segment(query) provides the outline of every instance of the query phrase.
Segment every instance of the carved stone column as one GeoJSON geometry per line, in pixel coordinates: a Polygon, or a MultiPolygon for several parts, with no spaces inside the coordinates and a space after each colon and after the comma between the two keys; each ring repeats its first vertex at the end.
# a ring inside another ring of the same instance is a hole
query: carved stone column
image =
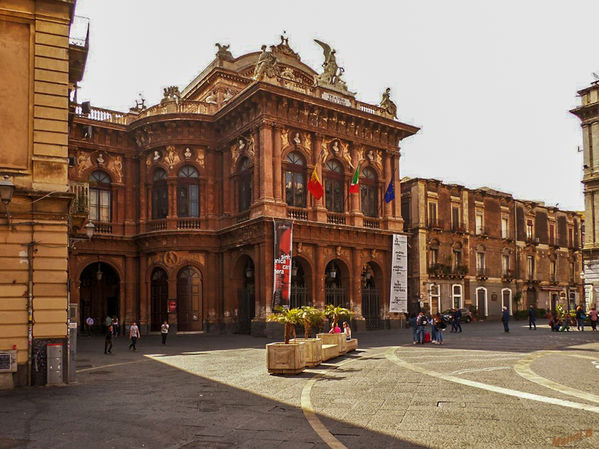
{"type": "MultiPolygon", "coordinates": [[[[139,260],[139,265],[136,270],[138,274],[137,278],[139,291],[139,295],[125,298],[127,314],[125,324],[130,325],[132,321],[140,321],[142,317],[147,313],[149,298],[150,300],[150,283],[151,281],[149,275],[146,279],[147,256],[145,253],[141,253],[139,260]]],[[[135,270],[135,267],[126,266],[125,270],[135,270]]]]}
{"type": "MultiPolygon", "coordinates": [[[[384,163],[384,178],[385,190],[389,184],[391,180],[392,173],[391,162],[391,156],[385,152],[384,163]]],[[[386,218],[392,216],[392,202],[386,203],[383,198],[384,205],[383,206],[383,217],[386,218]]],[[[400,198],[397,198],[393,201],[400,201],[400,198]]],[[[396,188],[400,188],[400,186],[393,186],[396,188]]]]}
{"type": "Polygon", "coordinates": [[[273,126],[267,123],[262,125],[259,130],[260,136],[260,144],[258,149],[256,149],[256,159],[260,160],[260,197],[261,202],[273,202],[273,166],[272,162],[273,158],[273,126]]]}
{"type": "Polygon", "coordinates": [[[273,129],[274,134],[273,141],[273,148],[272,161],[274,197],[275,202],[280,203],[282,200],[282,184],[281,180],[282,176],[282,163],[281,154],[282,150],[281,137],[281,128],[278,126],[274,126],[273,129]]]}
{"type": "MultiPolygon", "coordinates": [[[[363,215],[360,209],[360,190],[356,193],[348,193],[349,197],[350,214],[350,218],[351,222],[354,226],[363,226],[363,215]]],[[[350,183],[353,178],[354,173],[356,168],[359,164],[359,155],[355,148],[352,148],[351,153],[352,162],[354,166],[353,170],[350,166],[350,170],[352,170],[350,177],[350,183]]]]}
{"type": "Polygon", "coordinates": [[[323,264],[323,248],[317,244],[314,249],[314,266],[313,281],[312,285],[314,290],[313,295],[314,300],[313,301],[315,307],[322,309],[324,308],[325,297],[324,288],[324,272],[325,268],[323,264]]]}
{"type": "Polygon", "coordinates": [[[167,181],[167,187],[168,191],[167,195],[168,201],[167,229],[172,230],[176,229],[177,207],[177,198],[176,194],[177,186],[177,178],[171,179],[170,177],[167,181]]]}
{"type": "MultiPolygon", "coordinates": [[[[321,134],[314,134],[313,145],[312,162],[316,169],[321,183],[324,189],[323,165],[320,157],[320,153],[323,139],[321,134]]],[[[325,204],[325,194],[320,199],[316,199],[310,194],[312,199],[314,219],[315,221],[327,223],[327,214],[325,204]]],[[[308,182],[312,173],[312,169],[308,175],[308,182]]],[[[324,296],[324,289],[323,294],[324,296]]]]}

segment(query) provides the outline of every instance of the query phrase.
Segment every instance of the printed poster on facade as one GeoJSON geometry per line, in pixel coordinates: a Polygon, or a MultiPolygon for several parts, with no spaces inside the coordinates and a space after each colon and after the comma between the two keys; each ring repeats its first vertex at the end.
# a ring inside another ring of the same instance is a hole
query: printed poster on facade
{"type": "Polygon", "coordinates": [[[390,301],[389,312],[407,312],[408,295],[407,294],[407,266],[408,262],[407,245],[407,236],[394,233],[393,238],[391,269],[390,301]]]}
{"type": "Polygon", "coordinates": [[[288,221],[274,221],[274,271],[273,298],[272,305],[273,309],[279,305],[289,309],[290,301],[291,277],[292,247],[292,222],[288,221]]]}

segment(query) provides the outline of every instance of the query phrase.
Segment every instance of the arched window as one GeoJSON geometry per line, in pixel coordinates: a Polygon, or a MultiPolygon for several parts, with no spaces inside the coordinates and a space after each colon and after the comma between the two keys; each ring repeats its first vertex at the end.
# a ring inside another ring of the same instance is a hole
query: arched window
{"type": "Polygon", "coordinates": [[[160,219],[165,218],[168,214],[168,190],[166,180],[167,176],[165,171],[162,169],[157,169],[154,173],[153,177],[152,196],[152,219],[160,219]]]}
{"type": "Polygon", "coordinates": [[[178,217],[199,217],[199,175],[197,170],[191,166],[184,166],[178,173],[177,199],[178,217]]]}
{"type": "Polygon", "coordinates": [[[510,315],[512,315],[512,293],[511,289],[505,288],[501,290],[502,298],[502,307],[507,307],[510,315]]]}
{"type": "Polygon", "coordinates": [[[89,216],[92,221],[111,222],[111,179],[107,174],[101,171],[94,171],[89,180],[90,184],[89,195],[90,193],[89,206],[89,216]]]}
{"type": "Polygon", "coordinates": [[[372,217],[378,217],[378,206],[377,183],[377,176],[375,171],[371,167],[366,167],[362,172],[362,179],[360,180],[361,202],[362,212],[365,216],[372,217]]]}
{"type": "Polygon", "coordinates": [[[239,212],[247,210],[250,208],[252,200],[252,188],[253,168],[249,159],[244,157],[239,163],[238,174],[238,206],[239,212]]]}
{"type": "Polygon", "coordinates": [[[333,212],[344,213],[344,181],[343,166],[336,160],[332,159],[326,163],[325,170],[325,185],[326,207],[329,211],[333,212]]]}
{"type": "Polygon", "coordinates": [[[306,208],[306,163],[303,157],[297,152],[290,152],[287,156],[284,162],[284,168],[285,196],[286,202],[289,206],[306,208]]]}

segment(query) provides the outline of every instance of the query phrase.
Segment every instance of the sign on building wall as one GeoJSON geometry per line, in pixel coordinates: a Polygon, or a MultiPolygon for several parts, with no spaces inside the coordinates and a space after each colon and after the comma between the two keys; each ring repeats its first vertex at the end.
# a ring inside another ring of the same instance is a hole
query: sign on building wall
{"type": "Polygon", "coordinates": [[[408,262],[407,251],[407,236],[403,235],[393,234],[393,243],[391,267],[391,283],[389,312],[408,312],[407,304],[408,302],[407,287],[407,266],[408,262]]]}
{"type": "Polygon", "coordinates": [[[288,309],[290,302],[292,248],[292,222],[288,221],[274,221],[274,278],[272,308],[279,306],[287,307],[288,309]]]}

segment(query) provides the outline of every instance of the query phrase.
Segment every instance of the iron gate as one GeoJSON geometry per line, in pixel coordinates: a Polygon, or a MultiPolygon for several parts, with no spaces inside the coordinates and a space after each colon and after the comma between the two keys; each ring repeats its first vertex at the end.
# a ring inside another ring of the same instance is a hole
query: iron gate
{"type": "Polygon", "coordinates": [[[255,299],[254,294],[246,289],[238,289],[238,324],[237,333],[246,334],[251,334],[251,321],[254,317],[255,313],[255,299]]]}
{"type": "Polygon", "coordinates": [[[291,286],[290,308],[296,308],[304,306],[309,306],[311,303],[308,290],[306,287],[297,287],[291,286]]]}
{"type": "Polygon", "coordinates": [[[366,329],[380,329],[384,327],[384,322],[381,318],[380,301],[380,290],[372,288],[368,288],[366,289],[362,289],[361,293],[362,297],[362,314],[365,319],[366,329]]]}
{"type": "Polygon", "coordinates": [[[328,288],[325,288],[325,301],[326,305],[331,304],[335,306],[340,306],[345,308],[349,308],[346,298],[345,288],[341,287],[332,287],[328,288]]]}

